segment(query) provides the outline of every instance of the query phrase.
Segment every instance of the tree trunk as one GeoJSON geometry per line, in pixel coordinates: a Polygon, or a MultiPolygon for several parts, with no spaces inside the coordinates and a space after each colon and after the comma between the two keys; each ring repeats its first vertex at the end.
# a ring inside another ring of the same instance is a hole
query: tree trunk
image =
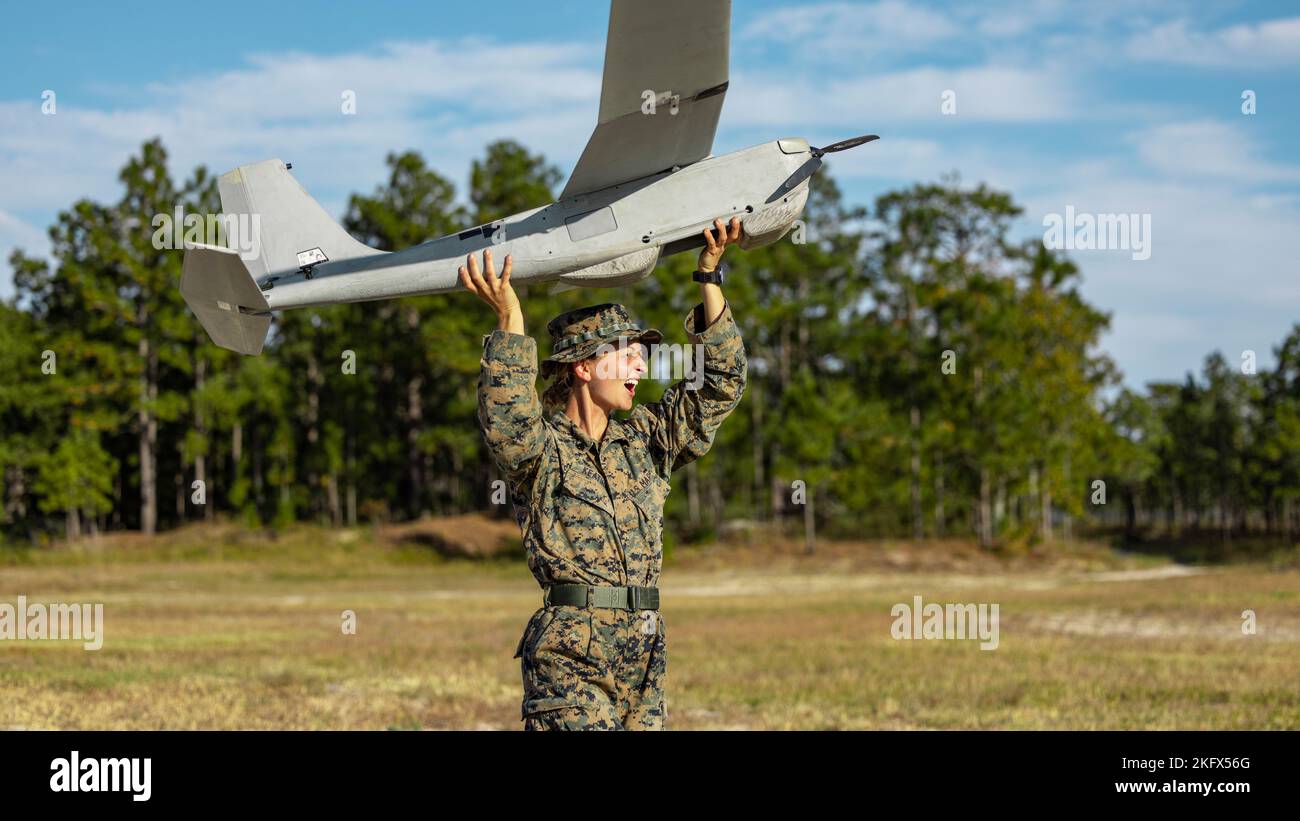
{"type": "Polygon", "coordinates": [[[350,435],[347,439],[345,461],[346,493],[346,509],[347,525],[354,528],[357,522],[356,497],[356,490],[354,474],[354,459],[352,453],[353,443],[350,435]]]}
{"type": "Polygon", "coordinates": [[[764,434],[761,387],[756,384],[754,394],[750,400],[752,432],[753,488],[755,502],[754,519],[761,521],[767,521],[769,508],[764,502],[768,497],[763,458],[764,450],[764,434]]]}
{"type": "MultiPolygon", "coordinates": [[[[157,355],[150,344],[147,332],[138,343],[138,351],[142,364],[140,387],[140,406],[138,410],[141,505],[141,531],[146,534],[155,534],[157,523],[157,492],[156,469],[157,422],[153,410],[157,397],[157,355]]],[[[143,326],[147,318],[147,314],[138,321],[143,326]]]]}
{"type": "Polygon", "coordinates": [[[263,451],[262,445],[255,426],[252,430],[253,441],[252,445],[253,471],[253,501],[254,509],[260,512],[264,488],[263,451]]]}
{"type": "Polygon", "coordinates": [[[979,541],[981,548],[988,549],[992,547],[993,542],[991,492],[989,471],[986,466],[981,466],[979,472],[979,541]]]}
{"type": "Polygon", "coordinates": [[[421,393],[423,378],[417,375],[408,380],[406,393],[407,415],[407,468],[409,487],[407,503],[408,515],[414,519],[420,515],[423,504],[423,496],[422,491],[424,484],[421,474],[421,456],[419,442],[423,419],[421,393]]]}
{"type": "Polygon", "coordinates": [[[331,521],[331,525],[336,528],[340,526],[342,522],[342,514],[337,479],[335,473],[331,472],[327,478],[327,493],[328,505],[331,521]]]}
{"type": "Polygon", "coordinates": [[[910,467],[910,485],[912,524],[912,533],[914,541],[919,542],[924,538],[922,503],[921,494],[921,465],[920,432],[921,417],[920,408],[915,404],[911,406],[910,415],[911,462],[910,467]]]}
{"type": "Polygon", "coordinates": [[[5,486],[7,493],[4,503],[4,511],[1,518],[5,523],[19,521],[26,517],[25,490],[25,475],[23,469],[17,465],[6,465],[5,470],[5,486]]]}
{"type": "MultiPolygon", "coordinates": [[[[308,391],[306,412],[307,416],[307,486],[309,488],[307,516],[311,517],[319,510],[318,495],[319,484],[316,471],[319,434],[319,391],[320,371],[313,348],[312,352],[308,354],[307,371],[307,383],[308,391]]],[[[285,494],[288,489],[287,481],[282,481],[282,500],[286,498],[285,494]]]]}
{"type": "Polygon", "coordinates": [[[996,488],[996,492],[994,504],[993,525],[994,531],[999,528],[1006,517],[1006,489],[1005,478],[999,478],[996,488]]]}
{"type": "MultiPolygon", "coordinates": [[[[982,549],[992,548],[991,498],[990,476],[982,452],[979,457],[978,474],[979,478],[978,499],[976,519],[979,544],[982,549]]],[[[977,366],[972,369],[973,399],[974,407],[972,417],[977,429],[982,428],[982,368],[977,366]]]]}
{"type": "Polygon", "coordinates": [[[1041,534],[1044,542],[1049,542],[1053,539],[1052,526],[1052,515],[1051,494],[1045,471],[1040,471],[1039,475],[1041,476],[1040,507],[1041,534]]]}
{"type": "Polygon", "coordinates": [[[463,463],[463,459],[459,450],[454,447],[451,450],[452,473],[450,477],[451,487],[450,485],[451,509],[453,514],[457,514],[463,511],[460,506],[461,496],[460,476],[464,468],[463,463]]]}
{"type": "MultiPolygon", "coordinates": [[[[186,490],[183,473],[179,470],[174,475],[173,483],[176,495],[176,514],[178,523],[184,523],[186,519],[186,490]]],[[[183,465],[183,462],[178,463],[183,465]]]]}
{"type": "Polygon", "coordinates": [[[195,365],[195,427],[203,438],[203,449],[196,453],[194,463],[194,479],[203,484],[205,494],[204,519],[210,522],[213,516],[211,504],[207,503],[206,472],[206,449],[207,445],[204,416],[201,402],[198,397],[202,392],[205,377],[206,359],[200,355],[195,365]]]}
{"type": "MultiPolygon", "coordinates": [[[[785,508],[785,490],[779,476],[771,475],[769,481],[770,505],[772,513],[772,520],[776,521],[785,508]]],[[[775,467],[779,459],[780,453],[780,445],[772,445],[772,459],[771,464],[775,467]]]]}
{"type": "Polygon", "coordinates": [[[247,504],[248,498],[244,488],[241,484],[242,436],[243,436],[242,423],[237,419],[233,422],[231,434],[231,455],[230,486],[226,494],[227,502],[236,502],[241,506],[247,504]],[[235,488],[239,488],[239,498],[235,500],[230,492],[235,488]]]}
{"type": "Polygon", "coordinates": [[[278,460],[280,463],[280,470],[281,480],[279,484],[279,506],[281,510],[289,506],[291,502],[290,482],[286,478],[289,473],[289,459],[282,457],[278,460]]]}
{"type": "Polygon", "coordinates": [[[1292,500],[1290,496],[1286,496],[1283,502],[1282,519],[1282,530],[1284,542],[1288,548],[1292,546],[1292,500]]]}
{"type": "Polygon", "coordinates": [[[780,341],[778,355],[778,371],[782,393],[789,383],[791,373],[790,340],[789,327],[787,323],[782,323],[780,327],[780,341]]]}
{"type": "Polygon", "coordinates": [[[692,528],[698,528],[700,521],[700,499],[698,471],[698,464],[695,460],[686,465],[687,475],[688,509],[688,519],[692,528]]]}
{"type": "Polygon", "coordinates": [[[935,534],[937,538],[943,538],[945,527],[944,494],[943,457],[941,450],[935,454],[935,534]]]}
{"type": "Polygon", "coordinates": [[[714,514],[714,519],[713,524],[715,533],[721,533],[725,520],[725,501],[723,498],[720,484],[715,477],[711,475],[708,484],[710,505],[714,514]]]}
{"type": "Polygon", "coordinates": [[[910,407],[909,422],[909,434],[911,454],[909,483],[913,541],[920,542],[924,536],[921,494],[921,475],[920,435],[921,415],[919,405],[915,398],[915,386],[919,380],[915,349],[916,330],[915,325],[916,304],[913,290],[909,285],[907,292],[906,320],[907,324],[907,361],[908,377],[907,399],[910,407]]]}
{"type": "MultiPolygon", "coordinates": [[[[1072,478],[1071,459],[1068,449],[1063,457],[1063,480],[1065,486],[1070,493],[1074,493],[1078,491],[1073,490],[1072,478]]],[[[1068,545],[1072,540],[1072,517],[1067,506],[1063,514],[1063,537],[1068,545]]],[[[1066,435],[1066,441],[1069,441],[1069,431],[1067,426],[1065,431],[1066,435]]]]}
{"type": "Polygon", "coordinates": [[[1219,521],[1222,545],[1225,549],[1230,549],[1232,537],[1231,532],[1231,520],[1232,518],[1227,495],[1221,492],[1218,504],[1219,510],[1219,521]]]}
{"type": "MultiPolygon", "coordinates": [[[[127,459],[122,459],[114,476],[113,499],[118,500],[123,498],[124,489],[129,481],[127,459]]],[[[114,504],[110,512],[109,529],[121,529],[125,527],[123,520],[124,512],[121,506],[114,504]]]]}
{"type": "Polygon", "coordinates": [[[1137,509],[1133,491],[1130,487],[1125,493],[1125,511],[1126,515],[1125,536],[1126,542],[1132,542],[1135,538],[1137,521],[1136,520],[1136,513],[1137,509]]]}
{"type": "Polygon", "coordinates": [[[815,552],[816,535],[814,501],[814,494],[809,488],[805,493],[804,516],[804,527],[805,545],[806,553],[811,555],[815,552]]]}

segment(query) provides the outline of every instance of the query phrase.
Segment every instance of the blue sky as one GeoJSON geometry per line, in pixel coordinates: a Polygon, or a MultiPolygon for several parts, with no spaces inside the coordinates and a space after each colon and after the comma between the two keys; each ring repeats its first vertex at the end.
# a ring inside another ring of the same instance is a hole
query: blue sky
{"type": "MultiPolygon", "coordinates": [[[[1216,348],[1236,362],[1248,348],[1267,366],[1274,346],[1300,316],[1300,263],[1291,245],[1300,239],[1300,7],[1293,3],[1045,0],[1015,3],[779,2],[734,0],[730,87],[714,149],[719,154],[781,136],[804,136],[816,145],[871,131],[882,141],[832,158],[830,167],[851,202],[868,203],[883,191],[957,170],[966,184],[982,181],[1011,192],[1027,211],[1017,233],[1040,237],[1047,213],[1150,213],[1151,258],[1135,261],[1127,250],[1075,251],[1088,299],[1114,316],[1104,344],[1132,384],[1180,377],[1216,348]],[[1241,94],[1255,91],[1257,114],[1243,115],[1241,94]],[[944,91],[956,92],[956,115],[940,112],[944,91]]],[[[417,148],[463,192],[470,162],[492,138],[514,137],[568,173],[595,122],[608,7],[606,2],[401,3],[376,0],[362,4],[223,3],[187,9],[142,3],[9,6],[0,33],[0,269],[0,298],[13,293],[5,259],[14,246],[39,255],[49,251],[45,232],[58,212],[82,196],[108,202],[120,196],[116,172],[145,139],[162,135],[178,178],[201,163],[218,172],[275,155],[294,163],[294,174],[330,212],[341,214],[349,192],[370,192],[383,178],[385,153],[417,148]],[[341,90],[357,92],[357,116],[340,115],[341,90]],[[56,92],[57,114],[41,115],[41,95],[56,92]]]]}

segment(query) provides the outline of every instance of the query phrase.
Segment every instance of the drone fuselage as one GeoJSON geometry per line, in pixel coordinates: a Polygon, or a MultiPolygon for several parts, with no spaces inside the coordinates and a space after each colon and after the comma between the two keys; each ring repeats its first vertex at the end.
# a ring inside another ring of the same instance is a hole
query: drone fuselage
{"type": "Polygon", "coordinates": [[[747,236],[741,247],[761,246],[781,238],[801,214],[807,199],[809,177],[821,164],[803,139],[772,141],[571,198],[392,253],[378,253],[266,273],[256,279],[271,310],[449,292],[461,289],[457,272],[469,256],[491,247],[498,271],[508,253],[512,258],[512,280],[521,284],[558,280],[576,286],[607,287],[635,282],[651,274],[659,257],[704,246],[703,230],[713,225],[714,218],[740,217],[747,236]]]}

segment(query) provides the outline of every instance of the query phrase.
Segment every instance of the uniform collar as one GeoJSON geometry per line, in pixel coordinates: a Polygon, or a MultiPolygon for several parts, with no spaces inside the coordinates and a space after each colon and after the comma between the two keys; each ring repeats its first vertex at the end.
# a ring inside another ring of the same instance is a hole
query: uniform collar
{"type": "MultiPolygon", "coordinates": [[[[580,426],[565,414],[563,410],[558,410],[551,417],[552,424],[558,429],[564,432],[585,450],[597,443],[580,426]]],[[[628,439],[623,423],[613,416],[609,416],[606,430],[601,441],[607,442],[628,439]]]]}

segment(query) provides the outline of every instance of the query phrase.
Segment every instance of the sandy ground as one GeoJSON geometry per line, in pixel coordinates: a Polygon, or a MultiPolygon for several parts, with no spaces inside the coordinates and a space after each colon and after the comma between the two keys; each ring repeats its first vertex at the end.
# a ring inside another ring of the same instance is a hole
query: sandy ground
{"type": "MultiPolygon", "coordinates": [[[[808,557],[799,545],[731,546],[681,553],[666,565],[661,585],[669,644],[669,729],[1190,728],[1300,728],[1300,572],[1259,566],[1183,567],[1089,549],[995,558],[961,547],[874,543],[830,546],[808,557]],[[985,652],[972,640],[897,640],[891,634],[891,608],[919,596],[936,603],[997,603],[1000,613],[998,649],[985,652]],[[1256,613],[1255,632],[1243,632],[1244,610],[1256,613]]],[[[236,534],[203,531],[156,546],[132,545],[0,566],[0,601],[93,601],[105,604],[106,636],[103,650],[88,652],[71,642],[0,642],[0,728],[268,728],[519,729],[520,672],[512,651],[541,594],[522,563],[451,560],[431,555],[427,545],[391,549],[394,540],[306,533],[282,536],[271,546],[236,534]],[[345,610],[356,614],[358,630],[345,636],[339,624],[345,610]]]]}

